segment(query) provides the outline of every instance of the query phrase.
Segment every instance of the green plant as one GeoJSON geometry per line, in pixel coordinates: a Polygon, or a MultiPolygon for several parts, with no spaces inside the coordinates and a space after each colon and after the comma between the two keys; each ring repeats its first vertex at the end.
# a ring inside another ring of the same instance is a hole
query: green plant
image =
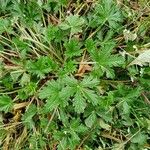
{"type": "Polygon", "coordinates": [[[0,3],[0,149],[30,150],[34,149],[39,150],[55,149],[62,150],[105,150],[109,149],[116,150],[142,150],[150,148],[150,110],[150,66],[149,68],[150,60],[149,20],[149,5],[148,0],[141,0],[137,3],[132,1],[100,0],[85,1],[49,0],[34,0],[30,1],[24,0],[1,0],[0,3]]]}

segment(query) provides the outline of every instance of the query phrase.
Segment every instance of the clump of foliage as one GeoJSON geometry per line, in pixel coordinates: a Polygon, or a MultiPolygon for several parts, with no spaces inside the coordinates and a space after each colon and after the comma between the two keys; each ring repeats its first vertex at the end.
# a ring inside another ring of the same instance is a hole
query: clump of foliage
{"type": "Polygon", "coordinates": [[[150,148],[150,66],[150,41],[149,37],[150,13],[149,15],[150,5],[148,0],[131,1],[123,0],[87,0],[83,1],[55,0],[1,0],[0,3],[0,149],[11,150],[11,149],[20,150],[34,150],[57,150],[105,150],[109,149],[116,150],[146,150],[150,148]]]}

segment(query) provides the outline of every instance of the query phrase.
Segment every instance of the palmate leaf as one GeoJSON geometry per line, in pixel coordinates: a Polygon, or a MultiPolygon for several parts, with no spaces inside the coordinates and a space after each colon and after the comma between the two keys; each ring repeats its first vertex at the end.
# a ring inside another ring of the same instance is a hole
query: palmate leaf
{"type": "Polygon", "coordinates": [[[28,26],[32,26],[33,25],[35,21],[39,21],[41,18],[41,13],[42,13],[40,8],[37,2],[35,1],[22,2],[20,1],[13,1],[13,5],[12,10],[13,10],[12,12],[13,16],[14,16],[20,19],[21,23],[28,26]],[[36,11],[33,11],[34,10],[36,11]]]}
{"type": "Polygon", "coordinates": [[[27,70],[33,74],[37,75],[39,78],[44,78],[45,76],[45,74],[49,73],[55,69],[56,68],[56,64],[47,56],[42,56],[36,61],[28,61],[27,66],[26,65],[27,70]]]}
{"type": "Polygon", "coordinates": [[[123,97],[126,101],[131,102],[129,101],[134,102],[131,100],[136,100],[141,94],[143,89],[142,88],[141,86],[137,87],[133,89],[134,88],[130,88],[126,86],[122,85],[118,85],[117,88],[118,89],[115,93],[117,98],[118,97],[123,97]]]}
{"type": "Polygon", "coordinates": [[[55,39],[57,34],[58,28],[57,26],[49,25],[45,30],[46,39],[48,42],[55,39]]]}
{"type": "Polygon", "coordinates": [[[74,56],[80,56],[82,51],[81,51],[80,47],[81,47],[80,43],[75,39],[71,39],[70,41],[65,43],[64,45],[66,49],[65,55],[69,58],[72,58],[74,56]]]}
{"type": "Polygon", "coordinates": [[[114,28],[116,29],[121,22],[122,22],[123,18],[120,10],[116,3],[112,0],[102,0],[101,2],[96,5],[94,12],[93,19],[92,17],[91,22],[94,22],[92,23],[95,27],[95,25],[100,26],[98,25],[103,25],[107,22],[109,23],[109,27],[114,28]]]}
{"type": "Polygon", "coordinates": [[[88,103],[92,103],[92,105],[97,105],[98,101],[98,96],[95,91],[96,90],[90,90],[96,87],[99,83],[98,80],[94,79],[91,77],[85,77],[82,82],[81,80],[80,82],[73,78],[67,77],[66,83],[68,83],[70,81],[72,81],[70,85],[70,83],[67,85],[72,88],[75,92],[74,96],[73,103],[74,108],[77,113],[82,113],[88,104],[88,103]],[[89,85],[88,83],[89,81],[89,85]]]}
{"type": "Polygon", "coordinates": [[[88,103],[92,103],[92,105],[97,105],[98,103],[98,97],[97,93],[93,90],[92,89],[96,88],[99,82],[95,79],[89,78],[89,77],[84,79],[83,81],[79,81],[76,79],[72,77],[68,77],[68,76],[61,80],[59,79],[55,81],[53,80],[47,83],[47,85],[40,90],[39,94],[39,98],[44,100],[44,99],[46,100],[45,109],[50,111],[54,109],[56,107],[64,107],[64,108],[68,105],[68,101],[71,101],[74,107],[76,113],[82,113],[88,104],[88,103]],[[91,85],[89,84],[88,83],[88,82],[92,84],[91,85]]]}
{"type": "Polygon", "coordinates": [[[124,63],[124,57],[123,57],[118,54],[111,54],[112,52],[113,47],[114,49],[114,43],[107,45],[103,45],[99,51],[99,49],[95,49],[91,51],[89,51],[91,55],[92,58],[96,63],[94,67],[96,74],[101,76],[105,73],[108,78],[113,78],[114,76],[114,72],[112,68],[113,67],[119,66],[124,63]]]}
{"type": "Polygon", "coordinates": [[[28,85],[24,85],[24,87],[19,90],[18,91],[18,95],[21,100],[27,99],[29,97],[35,94],[36,92],[37,84],[34,82],[30,82],[28,83],[26,84],[28,85]]]}
{"type": "Polygon", "coordinates": [[[80,122],[80,119],[76,118],[72,118],[72,120],[66,124],[66,126],[62,128],[62,129],[58,131],[53,131],[56,133],[53,136],[53,138],[57,140],[58,142],[59,140],[58,146],[57,148],[61,150],[64,149],[71,149],[71,150],[75,149],[76,145],[78,145],[80,141],[80,138],[79,133],[86,133],[88,129],[87,127],[80,122]]]}
{"type": "Polygon", "coordinates": [[[58,80],[56,81],[52,80],[52,81],[47,83],[47,85],[40,90],[39,94],[39,98],[42,99],[46,99],[46,103],[44,107],[45,111],[51,111],[55,108],[60,105],[63,107],[65,107],[67,104],[68,98],[70,95],[68,97],[68,93],[67,93],[69,89],[68,90],[64,90],[63,85],[61,81],[62,80],[58,80]]]}
{"type": "Polygon", "coordinates": [[[59,69],[59,73],[58,71],[59,76],[69,75],[70,74],[76,72],[77,68],[77,65],[75,63],[77,62],[74,60],[69,60],[64,63],[64,67],[59,69]]]}
{"type": "Polygon", "coordinates": [[[86,131],[87,129],[87,127],[82,124],[81,124],[79,119],[74,119],[74,117],[68,125],[70,128],[71,129],[78,133],[82,133],[86,131]]]}
{"type": "Polygon", "coordinates": [[[62,30],[66,30],[70,29],[71,34],[73,35],[74,34],[82,31],[82,27],[84,23],[84,19],[80,17],[77,15],[71,15],[67,17],[65,21],[66,22],[64,22],[59,25],[62,30]]]}
{"type": "Polygon", "coordinates": [[[69,86],[72,87],[77,87],[78,83],[78,79],[77,81],[74,77],[70,76],[72,77],[66,76],[67,77],[63,78],[64,83],[69,86]]]}
{"type": "Polygon", "coordinates": [[[42,89],[41,91],[40,89],[39,96],[41,99],[45,99],[50,97],[55,93],[61,90],[61,86],[60,81],[56,80],[58,81],[51,80],[53,81],[47,82],[46,86],[42,88],[42,89]]]}

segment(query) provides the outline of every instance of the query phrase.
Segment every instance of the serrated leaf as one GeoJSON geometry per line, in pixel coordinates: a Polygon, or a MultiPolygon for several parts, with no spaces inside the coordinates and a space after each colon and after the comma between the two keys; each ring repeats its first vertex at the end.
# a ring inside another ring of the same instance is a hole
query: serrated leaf
{"type": "Polygon", "coordinates": [[[23,122],[28,123],[32,122],[32,120],[33,116],[37,113],[36,112],[37,109],[35,105],[31,104],[29,108],[25,113],[22,118],[23,122]]]}
{"type": "Polygon", "coordinates": [[[102,72],[105,73],[106,73],[106,77],[109,78],[114,78],[115,76],[114,70],[110,68],[106,68],[102,66],[101,65],[102,72]]]}
{"type": "Polygon", "coordinates": [[[42,99],[45,99],[57,94],[61,91],[62,87],[62,84],[60,80],[55,80],[57,81],[51,80],[53,81],[47,82],[46,86],[41,89],[39,93],[39,97],[42,99]]]}
{"type": "Polygon", "coordinates": [[[43,87],[40,91],[39,94],[39,98],[43,99],[48,98],[52,95],[53,89],[52,87],[54,86],[51,86],[55,84],[55,81],[52,80],[51,82],[47,82],[47,86],[43,87]]]}
{"type": "Polygon", "coordinates": [[[74,108],[77,113],[83,113],[86,106],[86,100],[82,97],[81,93],[77,92],[74,96],[73,103],[74,108]]]}
{"type": "Polygon", "coordinates": [[[97,105],[98,103],[98,96],[95,92],[95,91],[87,89],[85,89],[83,90],[84,94],[85,99],[86,98],[88,102],[92,103],[93,105],[97,105]]]}
{"type": "Polygon", "coordinates": [[[98,79],[96,78],[94,78],[90,76],[89,76],[87,77],[86,77],[82,80],[81,85],[84,87],[88,87],[92,88],[97,86],[99,83],[98,79]]]}
{"type": "Polygon", "coordinates": [[[75,78],[67,76],[63,79],[63,82],[72,87],[74,87],[78,85],[78,82],[75,78]]]}
{"type": "Polygon", "coordinates": [[[91,50],[90,53],[94,61],[95,63],[96,61],[94,68],[95,72],[101,76],[105,73],[108,78],[113,78],[115,75],[113,70],[112,67],[114,67],[122,65],[124,62],[124,57],[120,56],[117,54],[111,54],[114,47],[115,46],[113,42],[109,42],[110,44],[111,45],[106,45],[104,44],[101,49],[102,50],[96,49],[95,48],[92,52],[91,50]]]}
{"type": "Polygon", "coordinates": [[[117,3],[112,0],[101,0],[100,2],[96,4],[94,11],[94,14],[93,15],[89,17],[90,22],[90,26],[95,27],[105,25],[103,24],[108,23],[110,28],[112,28],[117,29],[117,28],[123,20],[123,17],[119,8],[117,5],[117,3]]]}
{"type": "Polygon", "coordinates": [[[47,83],[47,85],[40,90],[39,94],[39,98],[44,99],[46,99],[46,102],[45,107],[46,111],[50,111],[57,107],[58,106],[65,107],[68,103],[69,98],[71,93],[68,92],[73,90],[69,87],[65,87],[63,86],[63,82],[60,81],[62,80],[55,80],[57,81],[52,80],[52,81],[47,83]],[[67,91],[68,90],[70,91],[67,91]]]}
{"type": "Polygon", "coordinates": [[[80,55],[82,51],[80,48],[81,47],[79,42],[77,40],[73,39],[69,40],[71,41],[65,43],[64,45],[66,49],[65,56],[66,54],[67,58],[71,58],[75,56],[80,56],[80,55]]]}
{"type": "Polygon", "coordinates": [[[59,74],[60,76],[64,76],[74,73],[76,70],[76,66],[78,65],[76,65],[74,60],[69,60],[64,63],[64,68],[63,68],[59,70],[59,74]]]}
{"type": "Polygon", "coordinates": [[[13,106],[13,102],[11,98],[8,96],[0,96],[0,111],[2,111],[7,112],[11,110],[13,106]]]}
{"type": "Polygon", "coordinates": [[[92,127],[96,120],[96,116],[95,112],[92,112],[92,113],[85,121],[86,126],[90,128],[92,127]]]}
{"type": "Polygon", "coordinates": [[[60,103],[59,95],[57,94],[55,95],[54,95],[47,99],[46,103],[44,107],[44,108],[46,111],[47,112],[51,111],[55,108],[57,108],[57,107],[60,103]]]}
{"type": "Polygon", "coordinates": [[[111,55],[111,57],[109,57],[109,59],[108,63],[109,67],[118,66],[121,64],[123,64],[124,60],[125,59],[121,56],[117,55],[111,55]]]}
{"type": "Polygon", "coordinates": [[[60,92],[60,96],[63,100],[67,99],[71,96],[73,96],[76,91],[75,92],[74,88],[67,86],[63,88],[62,89],[60,92]]]}
{"type": "Polygon", "coordinates": [[[62,88],[63,89],[59,92],[59,96],[61,100],[60,104],[63,108],[64,107],[68,105],[68,100],[70,100],[70,97],[73,96],[75,91],[74,92],[74,88],[68,87],[69,86],[62,88]]]}
{"type": "Polygon", "coordinates": [[[42,56],[36,61],[28,61],[27,66],[27,70],[33,74],[37,75],[38,77],[43,78],[45,77],[45,74],[50,73],[54,68],[55,70],[56,64],[47,56],[42,56]]]}
{"type": "Polygon", "coordinates": [[[45,32],[46,38],[48,42],[49,42],[55,38],[58,30],[58,27],[56,26],[50,25],[46,28],[45,32]]]}
{"type": "Polygon", "coordinates": [[[85,45],[87,49],[89,52],[93,52],[96,48],[96,42],[91,39],[87,39],[85,43],[85,45]]]}
{"type": "Polygon", "coordinates": [[[82,31],[82,26],[84,23],[84,19],[83,18],[78,16],[79,15],[71,15],[67,17],[65,21],[66,22],[64,22],[59,25],[62,30],[65,30],[70,29],[71,31],[72,36],[74,34],[82,31]]]}
{"type": "Polygon", "coordinates": [[[22,86],[27,85],[30,81],[30,75],[26,73],[23,73],[23,76],[21,77],[20,84],[22,86]]]}

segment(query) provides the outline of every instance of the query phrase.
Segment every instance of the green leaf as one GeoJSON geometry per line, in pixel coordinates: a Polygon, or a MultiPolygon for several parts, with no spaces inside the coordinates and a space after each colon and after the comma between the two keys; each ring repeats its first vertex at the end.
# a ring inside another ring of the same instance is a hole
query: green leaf
{"type": "Polygon", "coordinates": [[[87,127],[91,128],[94,124],[96,120],[96,115],[94,111],[93,111],[89,117],[87,119],[86,117],[85,123],[87,127]]]}
{"type": "Polygon", "coordinates": [[[56,68],[56,64],[47,56],[42,56],[36,61],[28,61],[27,66],[27,70],[33,74],[34,74],[41,78],[45,78],[45,74],[49,73],[56,68]]]}
{"type": "Polygon", "coordinates": [[[0,18],[0,34],[1,34],[6,31],[9,31],[7,30],[11,27],[9,27],[10,25],[10,21],[7,19],[0,18]]]}
{"type": "Polygon", "coordinates": [[[123,102],[123,113],[125,114],[129,114],[130,112],[131,107],[129,106],[127,102],[123,102]]]}
{"type": "Polygon", "coordinates": [[[72,130],[78,133],[82,133],[86,131],[87,129],[88,128],[81,123],[80,124],[80,120],[78,119],[72,119],[70,124],[69,125],[71,130],[72,130]]]}
{"type": "Polygon", "coordinates": [[[62,89],[59,94],[59,95],[62,100],[61,104],[62,106],[66,106],[68,103],[67,102],[70,98],[70,97],[74,95],[75,91],[74,88],[67,86],[63,88],[62,89]]]}
{"type": "Polygon", "coordinates": [[[13,80],[15,83],[22,74],[22,71],[18,72],[18,69],[16,73],[16,71],[12,71],[10,74],[12,79],[13,79],[13,80]]]}
{"type": "Polygon", "coordinates": [[[57,86],[54,80],[50,81],[52,82],[47,82],[46,85],[47,86],[45,86],[40,90],[39,94],[39,98],[42,99],[49,98],[52,94],[54,89],[55,92],[55,86],[57,91],[57,86]]]}
{"type": "Polygon", "coordinates": [[[30,81],[30,75],[26,73],[23,73],[23,76],[21,77],[20,84],[22,86],[27,85],[30,81]]]}
{"type": "Polygon", "coordinates": [[[36,92],[37,84],[33,82],[29,82],[29,83],[22,88],[23,89],[18,90],[18,94],[19,98],[23,100],[28,98],[30,96],[34,95],[36,92]]]}
{"type": "Polygon", "coordinates": [[[97,4],[95,8],[94,13],[90,21],[91,21],[90,24],[94,25],[92,26],[98,25],[96,26],[103,25],[108,22],[109,23],[109,27],[117,29],[117,28],[123,20],[123,17],[119,8],[116,3],[112,0],[102,0],[101,2],[97,4]]]}
{"type": "Polygon", "coordinates": [[[87,49],[89,52],[93,52],[96,48],[96,42],[91,39],[87,39],[85,43],[85,45],[87,49]]]}
{"type": "Polygon", "coordinates": [[[71,15],[67,17],[65,21],[66,22],[64,22],[59,25],[62,30],[66,30],[70,29],[72,35],[79,32],[82,32],[82,27],[84,23],[84,19],[83,18],[78,16],[79,15],[71,15]]]}
{"type": "Polygon", "coordinates": [[[13,45],[12,45],[14,48],[15,51],[17,46],[17,51],[21,52],[20,53],[20,55],[22,58],[26,58],[27,52],[31,51],[30,50],[30,47],[29,47],[27,42],[23,41],[22,38],[18,37],[16,37],[12,39],[13,45]]]}
{"type": "Polygon", "coordinates": [[[79,42],[75,39],[71,39],[70,41],[65,43],[64,45],[66,49],[66,50],[65,54],[67,58],[71,58],[75,56],[80,56],[82,52],[82,50],[80,48],[81,46],[79,42]]]}
{"type": "Polygon", "coordinates": [[[68,87],[65,88],[63,85],[63,82],[61,80],[57,80],[57,81],[52,80],[52,81],[47,83],[47,85],[40,90],[39,94],[39,98],[42,99],[46,99],[46,103],[44,107],[44,110],[45,108],[46,112],[51,111],[58,106],[63,107],[64,107],[68,104],[68,100],[70,96],[70,95],[71,94],[66,92],[70,92],[65,90],[70,90],[71,93],[71,89],[68,87]]]}
{"type": "Polygon", "coordinates": [[[58,27],[56,26],[50,25],[46,28],[45,32],[46,38],[49,43],[51,40],[55,39],[58,29],[58,27]]]}
{"type": "Polygon", "coordinates": [[[58,94],[54,95],[53,93],[53,96],[49,97],[51,98],[48,98],[44,107],[44,111],[48,112],[53,110],[54,108],[58,108],[57,107],[60,103],[59,95],[58,94]]]}
{"type": "Polygon", "coordinates": [[[40,20],[42,16],[41,8],[40,7],[36,1],[28,1],[27,3],[25,2],[17,1],[13,1],[13,6],[12,10],[11,10],[14,17],[19,18],[19,19],[23,25],[29,27],[29,26],[33,26],[33,25],[35,22],[40,20]],[[33,11],[34,10],[36,11],[33,11]]]}
{"type": "Polygon", "coordinates": [[[11,98],[8,96],[0,96],[0,111],[4,111],[5,113],[10,111],[11,110],[13,106],[13,102],[11,98]]]}
{"type": "Polygon", "coordinates": [[[57,93],[61,92],[62,88],[62,82],[59,80],[55,81],[53,80],[49,82],[47,82],[46,86],[45,86],[40,90],[39,94],[39,98],[44,99],[49,98],[54,95],[59,94],[57,93]]]}
{"type": "Polygon", "coordinates": [[[77,69],[77,65],[74,63],[77,63],[73,60],[74,61],[71,60],[69,60],[64,63],[64,67],[62,68],[60,68],[59,73],[58,71],[59,76],[64,76],[69,75],[73,73],[75,73],[75,72],[77,69]]]}
{"type": "Polygon", "coordinates": [[[85,77],[82,81],[81,84],[81,85],[86,88],[90,88],[88,87],[92,88],[98,86],[99,82],[97,78],[94,78],[90,76],[85,77]]]}
{"type": "Polygon", "coordinates": [[[35,124],[34,120],[33,119],[33,118],[36,114],[37,113],[37,109],[35,105],[33,104],[32,103],[22,117],[22,120],[25,125],[30,129],[32,129],[35,124]]]}
{"type": "Polygon", "coordinates": [[[9,5],[9,4],[11,0],[1,0],[0,11],[0,13],[4,13],[6,11],[10,10],[12,8],[10,6],[12,5],[9,5]]]}
{"type": "Polygon", "coordinates": [[[105,123],[103,119],[100,119],[99,122],[100,127],[104,129],[109,131],[111,128],[111,126],[110,125],[105,123]]]}
{"type": "Polygon", "coordinates": [[[63,78],[63,82],[67,84],[68,86],[73,87],[77,87],[78,83],[78,82],[75,78],[71,76],[72,77],[66,76],[67,77],[63,78]]]}
{"type": "Polygon", "coordinates": [[[97,105],[98,103],[98,96],[95,92],[95,91],[88,89],[83,89],[84,95],[84,96],[87,100],[89,102],[93,104],[93,105],[97,105]]]}
{"type": "Polygon", "coordinates": [[[70,92],[70,97],[73,97],[74,95],[73,102],[73,106],[75,107],[75,111],[78,113],[82,113],[86,107],[87,104],[86,101],[89,103],[93,103],[91,104],[96,105],[98,104],[98,96],[94,90],[91,89],[95,88],[98,85],[99,81],[98,83],[97,79],[94,79],[90,77],[89,78],[87,77],[81,81],[80,82],[74,78],[72,77],[68,77],[68,76],[64,78],[63,81],[69,88],[70,86],[70,90],[73,92],[70,92]]]}
{"type": "Polygon", "coordinates": [[[108,78],[113,78],[114,76],[114,72],[112,68],[113,67],[119,66],[123,64],[124,62],[124,57],[120,56],[117,54],[111,54],[114,47],[114,43],[110,42],[111,43],[107,45],[103,44],[100,50],[98,49],[94,49],[93,51],[89,51],[95,63],[94,70],[96,73],[97,74],[101,76],[105,73],[108,78]]]}
{"type": "Polygon", "coordinates": [[[73,101],[74,99],[73,104],[75,111],[75,112],[79,113],[83,113],[86,106],[86,101],[82,96],[80,92],[77,92],[74,96],[74,97],[73,101]]]}
{"type": "Polygon", "coordinates": [[[145,144],[147,139],[147,135],[143,133],[140,132],[134,136],[131,140],[132,143],[136,143],[140,145],[141,145],[145,144]]]}

